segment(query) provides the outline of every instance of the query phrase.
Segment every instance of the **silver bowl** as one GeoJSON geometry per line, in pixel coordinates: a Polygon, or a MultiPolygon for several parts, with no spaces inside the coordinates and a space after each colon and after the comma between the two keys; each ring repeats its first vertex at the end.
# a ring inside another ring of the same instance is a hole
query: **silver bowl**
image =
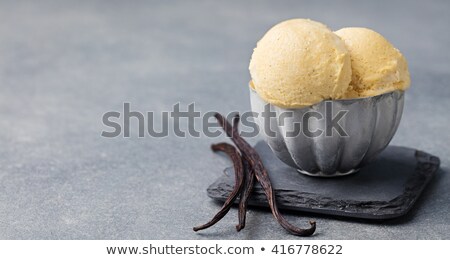
{"type": "Polygon", "coordinates": [[[259,128],[259,132],[279,159],[285,163],[295,168],[301,173],[313,176],[330,177],[347,175],[355,172],[375,158],[389,143],[397,130],[403,112],[404,100],[404,91],[395,91],[372,97],[362,98],[323,101],[312,106],[296,109],[287,109],[278,107],[266,102],[250,87],[251,105],[259,128]],[[333,116],[338,126],[333,128],[333,116]]]}

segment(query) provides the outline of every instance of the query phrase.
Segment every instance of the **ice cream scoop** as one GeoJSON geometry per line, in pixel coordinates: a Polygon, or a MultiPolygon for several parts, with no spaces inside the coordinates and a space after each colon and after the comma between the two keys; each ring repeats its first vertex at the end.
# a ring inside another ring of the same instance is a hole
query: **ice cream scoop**
{"type": "Polygon", "coordinates": [[[351,77],[350,55],[343,41],[327,27],[321,23],[306,19],[293,19],[279,23],[269,30],[257,44],[252,56],[249,68],[252,80],[250,85],[260,96],[264,100],[274,105],[285,108],[298,108],[312,105],[326,99],[338,99],[348,90],[351,77]]]}
{"type": "Polygon", "coordinates": [[[345,43],[350,53],[352,72],[352,77],[349,90],[344,96],[344,98],[370,97],[397,90],[404,90],[408,88],[410,84],[410,77],[407,62],[402,54],[388,41],[380,34],[370,29],[352,27],[354,28],[344,28],[335,32],[345,43]]]}
{"type": "Polygon", "coordinates": [[[297,168],[299,172],[314,176],[332,177],[350,174],[357,171],[376,157],[389,143],[396,131],[402,115],[404,100],[404,90],[411,84],[406,61],[402,54],[396,49],[381,35],[369,29],[361,28],[345,28],[333,33],[323,24],[309,20],[296,19],[283,22],[270,29],[256,45],[249,66],[251,76],[250,91],[252,110],[256,114],[260,132],[277,157],[290,166],[297,168]],[[342,117],[338,122],[342,122],[342,131],[332,131],[327,124],[333,121],[333,113],[341,113],[342,117]],[[310,123],[308,118],[312,115],[321,115],[310,123]],[[294,131],[296,126],[303,125],[302,131],[294,131]],[[268,107],[274,116],[264,113],[268,107]],[[311,135],[311,131],[315,131],[316,135],[311,135]]]}

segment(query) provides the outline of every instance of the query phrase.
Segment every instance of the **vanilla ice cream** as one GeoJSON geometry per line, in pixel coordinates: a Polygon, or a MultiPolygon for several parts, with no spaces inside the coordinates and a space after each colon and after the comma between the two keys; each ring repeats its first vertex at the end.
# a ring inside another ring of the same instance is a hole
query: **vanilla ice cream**
{"type": "Polygon", "coordinates": [[[410,84],[410,77],[406,60],[398,50],[380,34],[372,30],[365,28],[344,28],[335,32],[345,43],[350,53],[352,72],[352,78],[349,91],[343,96],[346,98],[371,97],[396,90],[404,90],[408,88],[410,84]]]}
{"type": "Polygon", "coordinates": [[[318,22],[305,19],[292,19],[278,24],[269,30],[257,44],[252,56],[249,68],[252,80],[251,85],[262,99],[274,105],[286,108],[295,108],[309,106],[326,99],[334,99],[341,98],[348,89],[351,78],[351,72],[350,55],[344,43],[340,38],[324,25],[318,22]]]}

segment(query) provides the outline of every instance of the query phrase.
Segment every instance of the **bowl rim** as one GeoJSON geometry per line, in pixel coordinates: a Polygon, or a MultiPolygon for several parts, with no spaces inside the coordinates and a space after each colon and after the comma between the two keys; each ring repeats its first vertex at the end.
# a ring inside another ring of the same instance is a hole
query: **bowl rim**
{"type": "Polygon", "coordinates": [[[271,105],[277,107],[288,110],[304,109],[305,108],[311,107],[326,101],[326,102],[345,103],[352,102],[356,102],[365,100],[381,98],[384,96],[391,95],[398,92],[401,97],[404,94],[405,90],[399,90],[399,89],[380,94],[378,95],[366,97],[351,98],[341,99],[326,99],[314,104],[308,106],[287,108],[281,107],[268,102],[261,97],[253,86],[253,82],[254,81],[250,80],[248,86],[251,92],[252,93],[258,95],[258,97],[266,103],[271,105]]]}

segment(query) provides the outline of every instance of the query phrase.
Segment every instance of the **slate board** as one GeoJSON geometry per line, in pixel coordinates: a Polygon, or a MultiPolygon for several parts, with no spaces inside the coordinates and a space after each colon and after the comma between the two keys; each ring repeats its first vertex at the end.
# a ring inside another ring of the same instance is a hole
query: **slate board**
{"type": "MultiPolygon", "coordinates": [[[[307,176],[296,171],[279,160],[265,143],[261,141],[255,147],[262,159],[267,169],[273,184],[279,208],[291,210],[357,218],[382,220],[398,217],[406,214],[411,208],[434,174],[439,168],[440,162],[439,158],[424,152],[409,148],[396,146],[389,146],[379,155],[375,161],[364,167],[358,172],[347,176],[332,178],[323,178],[307,176]]],[[[207,192],[208,196],[216,200],[224,201],[234,186],[234,173],[232,168],[227,168],[224,175],[208,187],[207,192]]],[[[268,207],[266,198],[260,185],[256,184],[248,204],[252,206],[268,207]]]]}

